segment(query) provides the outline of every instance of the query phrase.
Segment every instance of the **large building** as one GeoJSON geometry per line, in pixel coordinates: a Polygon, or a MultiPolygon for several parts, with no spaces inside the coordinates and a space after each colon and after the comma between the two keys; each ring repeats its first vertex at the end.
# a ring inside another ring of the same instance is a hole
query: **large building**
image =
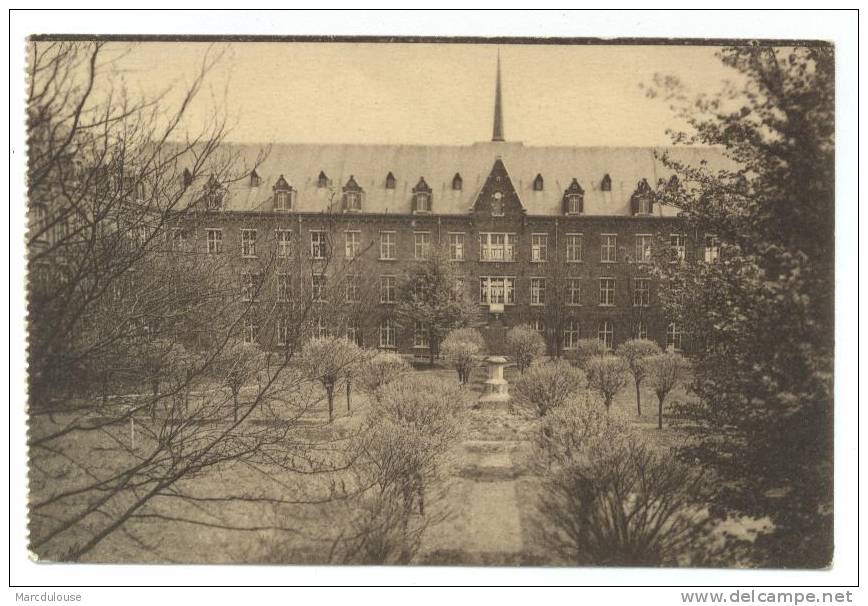
{"type": "MultiPolygon", "coordinates": [[[[204,253],[236,256],[240,281],[252,280],[260,273],[255,264],[268,246],[287,257],[290,243],[312,260],[326,256],[326,232],[330,252],[346,260],[364,255],[362,282],[379,290],[370,328],[352,328],[353,336],[366,345],[419,353],[427,347],[424,328],[399,325],[394,312],[397,286],[409,267],[435,246],[442,247],[459,267],[466,287],[479,304],[480,323],[492,349],[497,350],[507,327],[528,322],[546,334],[551,347],[570,350],[579,338],[598,337],[612,347],[633,336],[647,338],[677,349],[687,345],[678,325],[663,317],[655,301],[655,285],[648,270],[652,248],[663,241],[684,257],[717,255],[714,238],[682,232],[673,209],[654,204],[652,189],[674,177],[660,159],[662,151],[687,164],[722,160],[719,153],[708,148],[570,147],[537,147],[506,140],[498,63],[492,140],[464,146],[276,144],[254,171],[213,197],[213,213],[197,229],[196,244],[204,253]]],[[[247,338],[269,342],[258,322],[251,319],[247,338]]],[[[260,147],[235,146],[233,150],[253,164],[260,147]]],[[[287,291],[287,283],[273,287],[287,291]]]]}

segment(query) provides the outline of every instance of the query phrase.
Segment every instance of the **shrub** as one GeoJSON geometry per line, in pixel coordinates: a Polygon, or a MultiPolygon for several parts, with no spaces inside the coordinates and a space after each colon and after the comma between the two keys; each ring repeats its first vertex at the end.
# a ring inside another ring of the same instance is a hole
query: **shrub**
{"type": "Polygon", "coordinates": [[[601,357],[593,357],[586,363],[586,371],[589,388],[599,394],[603,400],[607,411],[610,409],[613,398],[626,384],[627,380],[626,371],[626,366],[623,360],[614,356],[608,355],[601,357]]]}
{"type": "Polygon", "coordinates": [[[544,355],[546,347],[545,341],[541,335],[529,325],[523,324],[514,327],[507,332],[506,337],[506,346],[510,356],[512,357],[521,373],[528,369],[536,358],[544,355]]]}
{"type": "Polygon", "coordinates": [[[318,381],[322,384],[326,392],[328,402],[329,422],[334,419],[334,395],[337,385],[341,382],[346,380],[355,367],[363,358],[363,351],[354,343],[346,338],[328,337],[316,337],[306,342],[301,351],[301,365],[309,379],[318,381]]]}
{"type": "Polygon", "coordinates": [[[585,339],[579,339],[573,352],[571,358],[578,367],[586,370],[587,363],[592,359],[596,357],[602,357],[608,354],[608,349],[604,343],[598,339],[594,338],[587,338],[585,339]]]}
{"type": "Polygon", "coordinates": [[[450,331],[441,343],[440,352],[457,370],[460,383],[466,384],[469,380],[473,365],[485,349],[485,342],[478,330],[471,328],[463,328],[450,331]]]}
{"type": "Polygon", "coordinates": [[[646,375],[646,362],[647,358],[661,353],[660,347],[655,342],[645,339],[631,339],[621,344],[616,350],[616,354],[623,359],[633,377],[636,391],[637,414],[641,417],[641,403],[640,386],[646,375]]]}
{"type": "Polygon", "coordinates": [[[534,365],[512,384],[511,391],[513,401],[518,405],[535,411],[537,416],[543,417],[551,410],[577,397],[584,387],[585,381],[583,372],[567,362],[559,360],[534,365]]]}
{"type": "Polygon", "coordinates": [[[373,399],[377,399],[381,388],[407,374],[412,370],[410,364],[405,361],[403,357],[396,353],[382,351],[368,357],[363,364],[363,369],[357,375],[355,381],[365,394],[373,399]]]}
{"type": "Polygon", "coordinates": [[[697,563],[693,556],[702,557],[707,548],[703,543],[709,536],[710,520],[704,510],[694,504],[700,488],[701,476],[675,460],[674,455],[656,453],[633,432],[627,431],[615,439],[605,435],[593,437],[580,445],[581,455],[568,457],[563,466],[553,466],[544,475],[539,507],[542,519],[538,529],[542,543],[566,560],[577,565],[634,566],[688,565],[697,563]]]}

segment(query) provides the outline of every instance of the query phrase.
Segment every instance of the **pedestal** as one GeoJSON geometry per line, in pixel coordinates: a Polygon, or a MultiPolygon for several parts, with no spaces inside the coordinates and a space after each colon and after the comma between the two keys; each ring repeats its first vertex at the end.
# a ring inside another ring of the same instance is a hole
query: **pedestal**
{"type": "Polygon", "coordinates": [[[488,377],[484,384],[484,391],[478,402],[481,405],[496,405],[502,403],[507,403],[511,400],[508,391],[508,383],[504,378],[503,373],[507,360],[501,356],[491,356],[486,359],[488,366],[488,377]]]}

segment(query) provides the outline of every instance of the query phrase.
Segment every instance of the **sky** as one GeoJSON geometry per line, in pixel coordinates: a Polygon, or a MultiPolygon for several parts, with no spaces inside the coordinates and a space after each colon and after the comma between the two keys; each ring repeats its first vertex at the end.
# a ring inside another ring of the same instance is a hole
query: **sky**
{"type": "Polygon", "coordinates": [[[132,92],[149,96],[171,86],[166,107],[178,102],[183,85],[190,82],[205,57],[223,54],[208,78],[206,88],[190,109],[185,124],[193,129],[218,111],[225,111],[231,126],[229,141],[249,143],[342,143],[467,144],[491,139],[497,53],[501,55],[506,140],[535,145],[606,146],[649,146],[669,144],[666,127],[679,127],[666,101],[647,98],[640,84],[650,85],[656,73],[677,76],[693,93],[718,91],[724,80],[738,76],[716,58],[714,47],[654,46],[463,44],[238,42],[232,43],[142,42],[110,44],[108,56],[123,55],[113,66],[132,92]]]}

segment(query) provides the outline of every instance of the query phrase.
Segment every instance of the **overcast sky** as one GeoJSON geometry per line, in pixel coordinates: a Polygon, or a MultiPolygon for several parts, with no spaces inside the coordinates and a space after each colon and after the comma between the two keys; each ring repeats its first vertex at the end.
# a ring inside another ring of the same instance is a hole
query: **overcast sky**
{"type": "Polygon", "coordinates": [[[716,48],[669,46],[587,46],[456,44],[240,43],[213,45],[207,43],[147,42],[136,44],[117,64],[129,88],[150,95],[172,83],[180,87],[191,79],[206,52],[224,51],[223,58],[208,80],[208,88],[190,111],[188,124],[192,127],[223,106],[233,126],[229,140],[244,142],[302,142],[468,144],[491,139],[496,58],[501,53],[506,140],[533,145],[609,146],[614,145],[666,145],[669,141],[664,129],[677,125],[666,102],[647,98],[639,84],[650,84],[655,73],[677,75],[693,92],[713,92],[735,74],[714,56],[716,48]]]}

